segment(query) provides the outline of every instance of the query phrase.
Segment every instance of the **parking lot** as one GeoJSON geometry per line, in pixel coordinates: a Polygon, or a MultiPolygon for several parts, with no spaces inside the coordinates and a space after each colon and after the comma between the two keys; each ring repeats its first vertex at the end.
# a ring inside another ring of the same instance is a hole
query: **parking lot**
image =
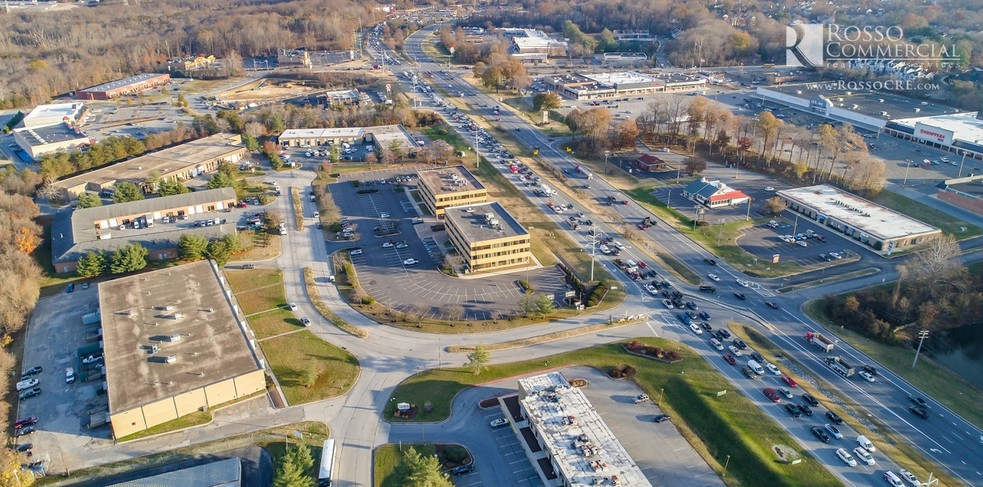
{"type": "Polygon", "coordinates": [[[31,318],[24,348],[24,367],[43,366],[43,372],[37,375],[42,394],[22,400],[17,405],[17,417],[36,416],[38,420],[35,432],[21,439],[19,443],[33,443],[33,459],[48,462],[45,466],[50,469],[51,464],[83,465],[88,446],[109,445],[112,441],[109,425],[88,428],[90,415],[108,412],[107,396],[98,392],[103,381],[99,367],[101,361],[83,365],[80,354],[89,355],[88,349],[97,350],[99,342],[97,335],[100,324],[83,325],[82,316],[99,308],[96,285],[83,289],[81,285],[77,285],[72,293],[61,292],[56,295],[40,299],[31,318]],[[66,383],[66,369],[70,366],[77,378],[73,384],[66,383]]]}
{"type": "Polygon", "coordinates": [[[795,215],[786,213],[772,220],[778,225],[759,224],[746,229],[744,235],[738,241],[739,246],[764,261],[771,261],[773,254],[779,254],[781,262],[792,262],[802,265],[813,265],[825,263],[829,265],[851,262],[860,256],[857,245],[842,238],[831,229],[820,226],[805,218],[796,219],[795,215]],[[792,242],[784,241],[781,237],[788,235],[804,237],[792,242]],[[820,254],[830,256],[831,252],[834,256],[821,259],[820,254]]]}
{"type": "Polygon", "coordinates": [[[445,231],[435,231],[430,227],[438,222],[431,217],[422,218],[422,224],[413,225],[411,218],[422,217],[405,189],[415,186],[415,179],[410,179],[406,186],[379,181],[412,174],[387,171],[363,174],[357,187],[348,178],[330,185],[330,193],[341,213],[353,227],[352,240],[339,244],[343,248],[361,250],[352,254],[352,260],[359,275],[359,281],[367,293],[386,306],[402,311],[414,311],[427,318],[457,320],[488,320],[516,314],[520,311],[519,301],[524,294],[516,282],[521,279],[528,281],[538,293],[556,295],[568,290],[562,275],[556,267],[537,268],[496,275],[483,275],[477,278],[450,277],[438,270],[438,264],[447,248],[445,231]]]}

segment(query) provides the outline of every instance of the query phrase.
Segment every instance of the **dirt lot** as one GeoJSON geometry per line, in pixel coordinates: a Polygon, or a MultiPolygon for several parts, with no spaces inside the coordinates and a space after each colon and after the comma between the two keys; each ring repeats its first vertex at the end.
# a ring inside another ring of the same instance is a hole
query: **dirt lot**
{"type": "Polygon", "coordinates": [[[298,96],[315,91],[315,88],[310,86],[303,86],[293,81],[265,79],[263,79],[220,93],[218,97],[225,100],[234,101],[258,101],[293,96],[298,96]]]}

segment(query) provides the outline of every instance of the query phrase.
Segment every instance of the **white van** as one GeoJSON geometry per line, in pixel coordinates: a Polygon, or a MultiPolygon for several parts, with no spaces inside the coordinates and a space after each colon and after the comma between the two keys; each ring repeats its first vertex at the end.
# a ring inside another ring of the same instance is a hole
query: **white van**
{"type": "Polygon", "coordinates": [[[869,452],[872,453],[876,452],[876,449],[871,441],[863,435],[857,437],[857,443],[869,452]]]}
{"type": "Polygon", "coordinates": [[[747,362],[747,366],[751,369],[758,375],[762,375],[764,374],[764,370],[762,366],[756,361],[752,359],[747,362]]]}
{"type": "Polygon", "coordinates": [[[715,338],[711,338],[709,342],[716,350],[721,351],[725,348],[723,345],[720,341],[715,338]]]}

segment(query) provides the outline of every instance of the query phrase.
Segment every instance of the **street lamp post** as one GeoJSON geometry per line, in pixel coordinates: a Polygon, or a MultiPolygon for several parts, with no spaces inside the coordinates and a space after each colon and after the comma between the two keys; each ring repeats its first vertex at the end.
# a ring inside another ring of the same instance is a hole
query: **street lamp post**
{"type": "Polygon", "coordinates": [[[960,164],[958,173],[957,178],[961,177],[961,175],[965,161],[967,153],[966,151],[963,151],[962,156],[963,156],[960,164]]]}
{"type": "Polygon", "coordinates": [[[660,393],[659,400],[657,404],[661,405],[662,397],[663,399],[664,388],[660,388],[660,393]]]}
{"type": "Polygon", "coordinates": [[[592,243],[591,264],[591,268],[590,281],[593,282],[594,280],[595,258],[596,256],[596,237],[597,233],[595,224],[592,223],[591,227],[592,233],[592,243]]]}
{"type": "Polygon", "coordinates": [[[480,151],[478,141],[478,127],[476,123],[475,125],[475,129],[474,133],[475,141],[476,163],[476,170],[480,165],[480,151]]]}
{"type": "Polygon", "coordinates": [[[666,202],[668,210],[669,209],[671,209],[671,190],[668,190],[667,195],[667,202],[666,202]]]}
{"type": "Polygon", "coordinates": [[[604,152],[605,162],[605,174],[609,174],[609,171],[608,160],[611,153],[608,149],[604,152]]]}
{"type": "Polygon", "coordinates": [[[730,455],[728,454],[726,458],[724,469],[722,474],[722,478],[726,476],[727,469],[729,464],[730,455]]]}
{"type": "Polygon", "coordinates": [[[912,368],[914,368],[921,350],[924,339],[928,337],[930,331],[926,330],[922,330],[918,332],[919,341],[919,345],[916,351],[912,365],[912,368]]]}
{"type": "Polygon", "coordinates": [[[906,185],[907,178],[908,176],[908,172],[913,161],[910,159],[908,159],[904,178],[902,186],[906,185]]]}
{"type": "Polygon", "coordinates": [[[748,221],[753,200],[749,197],[748,200],[748,208],[746,217],[746,221],[748,221]]]}

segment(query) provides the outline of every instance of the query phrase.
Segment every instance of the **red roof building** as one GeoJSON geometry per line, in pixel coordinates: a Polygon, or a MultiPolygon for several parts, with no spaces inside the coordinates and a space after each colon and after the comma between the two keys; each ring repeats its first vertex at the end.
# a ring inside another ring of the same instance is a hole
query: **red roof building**
{"type": "Polygon", "coordinates": [[[648,154],[644,154],[636,159],[636,167],[642,171],[653,171],[667,168],[667,163],[659,158],[648,154]]]}

